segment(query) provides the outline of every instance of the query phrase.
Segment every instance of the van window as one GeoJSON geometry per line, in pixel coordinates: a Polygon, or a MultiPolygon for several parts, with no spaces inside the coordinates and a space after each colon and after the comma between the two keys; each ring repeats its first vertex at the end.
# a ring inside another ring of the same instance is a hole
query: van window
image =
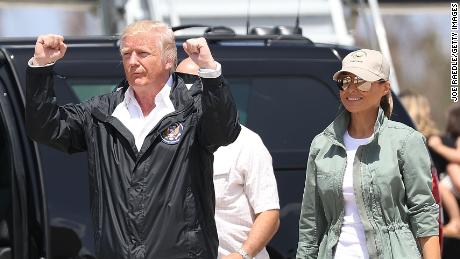
{"type": "Polygon", "coordinates": [[[71,87],[73,91],[79,100],[80,101],[82,102],[87,100],[94,96],[105,94],[110,92],[113,91],[117,84],[105,83],[85,84],[81,84],[77,83],[75,84],[71,84],[71,87]]]}
{"type": "Polygon", "coordinates": [[[339,105],[337,93],[321,81],[308,77],[275,76],[271,77],[265,77],[228,78],[240,115],[241,122],[259,134],[271,152],[300,152],[305,153],[313,137],[326,127],[333,119],[338,111],[339,105]]]}

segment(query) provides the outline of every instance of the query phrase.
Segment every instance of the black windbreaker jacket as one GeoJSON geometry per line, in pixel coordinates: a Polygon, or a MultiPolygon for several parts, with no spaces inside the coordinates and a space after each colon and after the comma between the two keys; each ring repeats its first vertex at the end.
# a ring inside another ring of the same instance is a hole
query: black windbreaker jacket
{"type": "Polygon", "coordinates": [[[95,97],[81,104],[57,105],[54,90],[53,66],[27,69],[27,91],[26,124],[29,136],[36,141],[69,153],[87,151],[89,160],[90,200],[95,239],[96,255],[99,259],[134,258],[162,259],[189,258],[216,259],[218,242],[214,218],[214,207],[215,203],[212,173],[213,153],[219,146],[229,144],[235,140],[240,131],[235,104],[223,77],[196,80],[195,84],[203,84],[202,91],[188,91],[180,74],[174,74],[174,84],[170,96],[176,111],[165,116],[147,136],[140,151],[136,148],[133,135],[119,120],[111,115],[118,104],[123,101],[127,85],[126,81],[122,82],[116,92],[95,97]]]}

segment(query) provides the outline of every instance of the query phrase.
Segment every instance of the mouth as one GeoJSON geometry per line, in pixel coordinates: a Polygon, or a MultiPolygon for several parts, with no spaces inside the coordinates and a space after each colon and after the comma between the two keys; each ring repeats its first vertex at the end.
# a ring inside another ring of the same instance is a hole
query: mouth
{"type": "Polygon", "coordinates": [[[347,97],[346,100],[349,101],[359,101],[363,99],[363,97],[347,97]]]}

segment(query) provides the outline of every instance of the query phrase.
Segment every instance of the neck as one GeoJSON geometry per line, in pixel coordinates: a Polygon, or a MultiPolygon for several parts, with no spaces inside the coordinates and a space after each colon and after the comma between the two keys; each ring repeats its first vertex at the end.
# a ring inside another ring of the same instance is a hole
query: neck
{"type": "Polygon", "coordinates": [[[148,114],[155,108],[155,98],[158,93],[161,89],[157,91],[153,91],[145,93],[142,93],[138,94],[135,90],[134,93],[135,97],[141,109],[144,116],[144,117],[149,115],[148,114]]]}
{"type": "Polygon", "coordinates": [[[371,109],[370,110],[361,112],[351,113],[351,117],[350,122],[348,128],[348,132],[351,137],[356,138],[366,138],[371,137],[374,131],[374,128],[378,113],[379,110],[371,109]]]}
{"type": "Polygon", "coordinates": [[[144,117],[149,115],[148,114],[155,108],[155,99],[157,95],[163,88],[166,84],[169,79],[169,75],[167,76],[165,80],[161,80],[162,83],[161,83],[152,87],[147,87],[139,89],[133,88],[134,95],[141,109],[144,116],[144,117]]]}

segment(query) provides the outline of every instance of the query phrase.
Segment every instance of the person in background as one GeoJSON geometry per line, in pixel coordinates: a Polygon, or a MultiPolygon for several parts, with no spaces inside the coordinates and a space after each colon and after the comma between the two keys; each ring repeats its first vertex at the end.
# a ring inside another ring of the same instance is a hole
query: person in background
{"type": "Polygon", "coordinates": [[[447,125],[445,133],[443,136],[433,136],[429,138],[428,143],[429,147],[436,153],[444,158],[446,162],[441,179],[440,185],[442,189],[446,189],[442,193],[443,203],[445,199],[450,203],[445,205],[449,218],[449,223],[444,228],[444,234],[449,237],[454,237],[460,239],[460,215],[458,201],[460,198],[460,105],[455,104],[448,111],[447,125]]]}
{"type": "MultiPolygon", "coordinates": [[[[279,201],[276,181],[273,170],[271,157],[258,134],[241,125],[241,131],[236,140],[227,146],[220,147],[214,154],[214,183],[216,198],[216,206],[215,217],[219,240],[218,258],[225,259],[246,259],[250,258],[263,259],[270,259],[265,247],[279,228],[279,201]]],[[[178,64],[176,71],[187,74],[196,75],[199,68],[192,59],[188,58],[178,64]]],[[[194,94],[201,85],[195,79],[185,83],[194,94]]]]}
{"type": "Polygon", "coordinates": [[[426,97],[420,94],[410,91],[402,91],[399,95],[400,100],[406,110],[413,121],[417,125],[417,130],[421,132],[427,139],[432,136],[439,135],[440,132],[432,118],[431,110],[429,101],[426,97]]]}
{"type": "Polygon", "coordinates": [[[344,109],[330,125],[313,139],[308,157],[305,187],[299,224],[299,241],[297,253],[297,259],[314,258],[334,258],[339,259],[362,258],[411,258],[440,259],[438,219],[439,210],[431,191],[431,161],[422,134],[403,124],[390,120],[393,104],[391,95],[389,78],[390,70],[388,63],[380,52],[366,49],[362,49],[350,53],[343,59],[342,69],[334,74],[333,78],[339,87],[340,99],[344,109]]]}
{"type": "Polygon", "coordinates": [[[69,153],[88,152],[91,210],[93,223],[96,257],[100,259],[130,258],[141,259],[179,259],[188,258],[213,259],[217,258],[218,240],[214,217],[215,200],[212,178],[212,154],[218,147],[234,142],[240,131],[236,108],[229,90],[221,74],[221,65],[214,60],[205,38],[188,39],[183,45],[184,51],[198,64],[203,90],[199,100],[192,97],[178,74],[174,73],[177,57],[176,44],[172,30],[164,23],[145,20],[135,22],[127,26],[120,37],[120,51],[126,79],[121,82],[117,91],[96,97],[82,103],[59,106],[56,101],[54,86],[54,66],[65,54],[67,47],[61,35],[40,35],[36,42],[34,55],[27,68],[26,109],[26,125],[29,136],[36,141],[69,153]]]}

